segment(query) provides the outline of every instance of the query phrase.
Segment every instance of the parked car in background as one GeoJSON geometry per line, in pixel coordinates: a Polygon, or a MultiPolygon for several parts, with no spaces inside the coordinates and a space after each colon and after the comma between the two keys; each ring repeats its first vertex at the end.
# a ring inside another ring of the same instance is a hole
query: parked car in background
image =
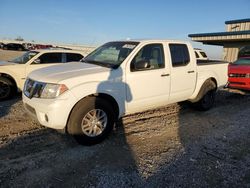
{"type": "Polygon", "coordinates": [[[73,61],[80,61],[84,56],[83,52],[78,51],[68,50],[37,50],[33,51],[29,51],[25,53],[21,56],[17,58],[7,62],[0,62],[0,100],[3,100],[12,97],[17,91],[21,91],[23,89],[24,83],[28,74],[32,71],[41,68],[47,67],[49,66],[62,64],[73,61]]]}
{"type": "Polygon", "coordinates": [[[0,42],[0,48],[1,50],[4,46],[4,43],[0,42]]]}
{"type": "Polygon", "coordinates": [[[227,87],[233,89],[245,90],[250,91],[250,46],[247,46],[239,50],[238,57],[238,59],[234,62],[229,64],[228,67],[228,80],[227,87]]]}
{"type": "Polygon", "coordinates": [[[48,49],[54,47],[51,45],[38,44],[34,44],[28,48],[30,49],[28,50],[33,50],[44,49],[48,49]]]}
{"type": "Polygon", "coordinates": [[[4,44],[3,49],[6,50],[12,50],[23,51],[27,50],[22,44],[14,43],[7,43],[9,44],[4,44]]]}
{"type": "Polygon", "coordinates": [[[208,110],[214,105],[217,88],[222,87],[227,83],[227,62],[211,63],[208,62],[200,65],[196,59],[194,50],[190,44],[186,42],[167,40],[137,40],[129,41],[116,41],[107,43],[97,49],[91,53],[80,62],[77,62],[60,66],[53,66],[37,70],[28,75],[23,92],[23,101],[26,110],[44,126],[56,129],[64,129],[68,133],[74,136],[79,143],[84,144],[96,144],[106,138],[113,128],[114,122],[122,116],[147,110],[173,103],[187,100],[193,103],[199,110],[208,110]]]}
{"type": "Polygon", "coordinates": [[[193,50],[195,51],[196,59],[199,60],[208,60],[208,58],[206,54],[203,50],[196,48],[193,50]]]}

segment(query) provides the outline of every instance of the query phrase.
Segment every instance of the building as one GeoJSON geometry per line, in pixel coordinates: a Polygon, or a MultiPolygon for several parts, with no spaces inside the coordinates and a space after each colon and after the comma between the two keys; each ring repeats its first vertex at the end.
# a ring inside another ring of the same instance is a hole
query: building
{"type": "Polygon", "coordinates": [[[226,26],[226,32],[206,33],[194,34],[190,34],[188,35],[192,40],[197,42],[201,42],[204,44],[215,45],[219,45],[224,47],[223,54],[223,60],[231,62],[235,61],[237,59],[239,50],[244,47],[246,46],[250,46],[250,19],[241,19],[239,20],[235,20],[227,21],[225,22],[226,26]]]}

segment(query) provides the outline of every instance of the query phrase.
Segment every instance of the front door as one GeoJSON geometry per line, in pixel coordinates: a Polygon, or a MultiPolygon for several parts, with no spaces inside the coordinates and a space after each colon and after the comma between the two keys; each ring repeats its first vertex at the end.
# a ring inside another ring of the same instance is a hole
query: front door
{"type": "Polygon", "coordinates": [[[134,57],[130,64],[127,65],[126,84],[126,95],[127,99],[126,112],[128,113],[139,112],[139,111],[156,107],[166,104],[168,100],[170,88],[170,77],[169,68],[167,69],[165,65],[165,60],[163,44],[149,44],[142,47],[139,51],[134,57]]]}

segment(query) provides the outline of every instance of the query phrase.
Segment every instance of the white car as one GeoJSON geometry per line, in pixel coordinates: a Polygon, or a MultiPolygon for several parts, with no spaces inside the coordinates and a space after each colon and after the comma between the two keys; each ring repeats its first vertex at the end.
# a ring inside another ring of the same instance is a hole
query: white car
{"type": "Polygon", "coordinates": [[[65,129],[67,133],[73,135],[80,144],[95,144],[105,139],[112,129],[115,121],[125,115],[139,112],[177,102],[188,100],[195,104],[200,110],[208,110],[213,106],[217,88],[224,86],[227,81],[227,63],[223,62],[214,63],[198,64],[197,63],[194,51],[191,45],[185,42],[165,40],[137,40],[133,41],[118,41],[106,43],[91,53],[80,62],[45,68],[33,72],[29,75],[24,88],[23,97],[23,102],[26,110],[43,125],[55,129],[65,129]]]}
{"type": "Polygon", "coordinates": [[[13,96],[17,91],[21,91],[23,89],[24,83],[28,74],[34,70],[54,65],[75,61],[79,61],[86,55],[79,51],[67,50],[57,49],[59,50],[39,50],[29,51],[25,53],[21,56],[11,61],[5,62],[1,61],[0,64],[0,101],[7,99],[13,96]]]}

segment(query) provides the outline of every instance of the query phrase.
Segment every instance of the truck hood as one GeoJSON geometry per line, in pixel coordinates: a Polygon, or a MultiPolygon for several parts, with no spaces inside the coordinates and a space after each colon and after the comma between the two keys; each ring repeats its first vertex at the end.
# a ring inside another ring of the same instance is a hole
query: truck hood
{"type": "Polygon", "coordinates": [[[4,61],[0,61],[0,66],[5,66],[12,65],[16,65],[16,63],[4,61]]]}
{"type": "Polygon", "coordinates": [[[65,80],[71,78],[93,74],[104,72],[109,73],[111,69],[109,68],[99,66],[91,64],[79,62],[75,62],[71,63],[67,63],[59,65],[52,66],[36,70],[30,73],[28,76],[30,78],[37,81],[49,83],[57,83],[63,80],[65,80]]]}

